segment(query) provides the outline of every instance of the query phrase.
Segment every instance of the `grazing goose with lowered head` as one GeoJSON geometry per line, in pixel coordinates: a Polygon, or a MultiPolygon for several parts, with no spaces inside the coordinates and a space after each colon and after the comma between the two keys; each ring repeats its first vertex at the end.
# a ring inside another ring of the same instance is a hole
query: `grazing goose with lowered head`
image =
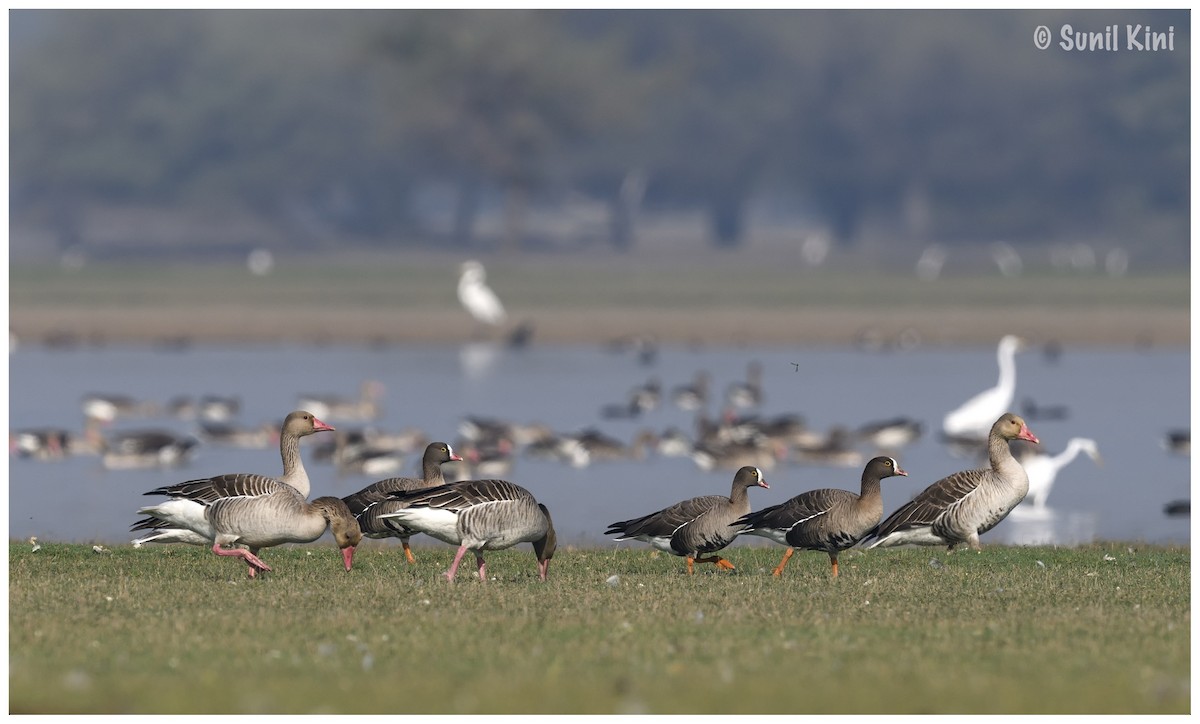
{"type": "Polygon", "coordinates": [[[486,581],[486,564],[481,552],[508,548],[522,542],[531,542],[537,559],[539,578],[544,581],[547,577],[549,563],[556,549],[556,536],[549,510],[523,487],[504,480],[468,480],[418,491],[389,493],[389,497],[398,502],[400,509],[379,516],[392,519],[412,530],[422,532],[459,548],[450,569],[443,574],[453,582],[459,563],[468,549],[475,553],[480,580],[486,581]]]}
{"type": "Polygon", "coordinates": [[[1023,500],[1029,488],[1029,479],[1024,469],[1011,453],[1008,442],[1015,439],[1039,443],[1022,418],[1012,413],[1005,413],[993,424],[988,437],[989,468],[956,472],[932,484],[882,522],[872,535],[875,540],[869,547],[888,547],[907,544],[930,545],[946,545],[950,551],[963,542],[980,551],[979,536],[998,524],[1023,500]]]}
{"type": "MultiPolygon", "coordinates": [[[[333,431],[333,428],[306,411],[299,410],[289,413],[282,424],[279,437],[283,474],[277,478],[251,473],[229,474],[219,476],[230,488],[240,485],[253,486],[268,480],[281,483],[293,489],[304,499],[310,494],[310,482],[300,454],[300,438],[322,431],[333,431]]],[[[166,517],[144,512],[151,517],[136,523],[131,530],[148,530],[153,532],[132,541],[136,547],[146,543],[182,543],[194,545],[207,545],[212,542],[211,525],[204,520],[203,503],[183,499],[171,503],[166,517]]]]}
{"type": "Polygon", "coordinates": [[[1013,335],[1006,335],[1001,340],[997,349],[999,376],[996,386],[979,393],[945,416],[942,425],[944,435],[951,439],[981,439],[986,437],[993,422],[1010,408],[1014,397],[1016,380],[1015,354],[1025,347],[1023,340],[1013,335]]]}
{"type": "Polygon", "coordinates": [[[1029,480],[1029,488],[1024,505],[1019,506],[1015,513],[1027,508],[1041,511],[1046,508],[1046,500],[1060,470],[1076,458],[1080,452],[1087,454],[1098,465],[1103,464],[1096,442],[1088,438],[1076,437],[1070,439],[1064,451],[1056,455],[1050,455],[1030,452],[1022,456],[1020,462],[1024,468],[1029,480]]]}
{"type": "Polygon", "coordinates": [[[304,543],[315,541],[329,528],[341,550],[346,571],[351,570],[353,554],[362,537],[359,525],[344,502],[339,498],[328,496],[306,501],[295,488],[276,480],[260,476],[234,474],[184,482],[150,491],[145,495],[166,495],[171,498],[167,502],[139,509],[138,513],[149,517],[135,524],[132,529],[187,531],[174,534],[175,540],[165,541],[152,535],[135,542],[181,542],[211,544],[215,555],[240,557],[249,565],[249,577],[254,578],[258,572],[272,570],[257,556],[260,549],[291,542],[304,543]]]}
{"type": "Polygon", "coordinates": [[[721,550],[730,544],[743,529],[734,522],[751,512],[747,489],[752,487],[770,488],[758,467],[746,466],[738,470],[734,477],[730,496],[712,495],[695,497],[642,517],[614,523],[605,531],[605,535],[617,535],[616,540],[634,539],[646,542],[658,549],[686,559],[688,575],[692,575],[694,562],[711,562],[724,569],[734,570],[732,563],[717,555],[701,556],[721,550]]]}
{"type": "Polygon", "coordinates": [[[782,503],[742,517],[734,524],[745,526],[743,533],[765,537],[789,548],[773,573],[779,577],[796,549],[822,551],[829,555],[833,577],[838,577],[838,553],[853,546],[879,524],[883,513],[880,485],[883,478],[907,475],[892,457],[879,456],[869,461],[863,470],[859,495],[846,490],[826,488],[807,491],[782,503]]]}
{"type": "Polygon", "coordinates": [[[394,477],[377,481],[357,492],[342,498],[358,521],[364,535],[371,538],[381,538],[396,537],[400,539],[408,564],[416,563],[410,548],[409,538],[417,532],[404,526],[394,519],[383,518],[382,515],[400,509],[401,503],[388,497],[390,493],[420,490],[446,484],[441,467],[443,463],[462,460],[446,442],[433,442],[426,447],[422,460],[422,478],[394,477]]]}

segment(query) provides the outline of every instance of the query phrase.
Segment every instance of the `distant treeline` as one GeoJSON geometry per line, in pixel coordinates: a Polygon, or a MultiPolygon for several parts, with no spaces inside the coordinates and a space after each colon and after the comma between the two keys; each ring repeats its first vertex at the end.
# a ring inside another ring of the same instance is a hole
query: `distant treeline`
{"type": "Polygon", "coordinates": [[[1020,243],[1065,236],[1119,239],[1171,258],[1188,253],[1190,24],[1187,11],[912,11],[352,10],[15,10],[10,12],[10,204],[13,223],[41,230],[61,248],[88,242],[94,209],[151,209],[194,224],[244,217],[298,245],[332,237],[374,244],[430,243],[465,248],[480,243],[480,218],[495,218],[496,240],[515,245],[530,241],[528,219],[535,208],[598,208],[603,242],[625,249],[637,245],[638,214],[703,209],[716,246],[737,247],[746,237],[749,207],[825,230],[837,243],[854,243],[869,224],[894,230],[895,239],[953,244],[1004,239],[1020,243]],[[1073,50],[1035,45],[1039,25],[1057,42],[1063,24],[1124,38],[1126,22],[1173,34],[1173,50],[1073,50]]]}

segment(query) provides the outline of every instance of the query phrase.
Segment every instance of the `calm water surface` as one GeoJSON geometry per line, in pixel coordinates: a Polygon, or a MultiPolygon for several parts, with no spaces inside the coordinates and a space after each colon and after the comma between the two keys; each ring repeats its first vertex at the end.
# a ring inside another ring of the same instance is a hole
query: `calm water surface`
{"type": "MultiPolygon", "coordinates": [[[[623,401],[631,388],[657,376],[665,390],[691,382],[700,369],[711,373],[711,389],[718,397],[730,383],[744,379],[749,360],[763,363],[764,415],[799,414],[817,431],[904,415],[925,422],[926,435],[896,455],[910,476],[884,482],[885,515],[937,478],[976,464],[952,454],[936,437],[943,414],[997,381],[995,348],[928,348],[890,353],[824,348],[663,348],[652,365],[596,346],[535,346],[519,351],[474,344],[391,348],[279,346],[257,348],[195,347],[176,352],[136,346],[58,351],[23,345],[10,355],[10,424],[13,429],[43,425],[82,429],[81,396],[91,392],[117,392],[161,403],[181,395],[218,394],[240,396],[244,426],[283,418],[303,392],[354,396],[362,379],[376,379],[385,385],[384,416],[373,424],[386,431],[418,426],[433,440],[455,441],[459,424],[467,414],[546,424],[558,431],[575,432],[591,426],[629,442],[640,429],[660,431],[675,425],[691,433],[695,415],[665,404],[635,420],[603,420],[600,407],[623,401]]],[[[1082,455],[1061,471],[1049,499],[1051,520],[1007,520],[983,538],[987,542],[1053,539],[1065,543],[1099,539],[1190,542],[1189,519],[1164,516],[1164,503],[1189,497],[1189,459],[1166,452],[1160,443],[1168,430],[1189,428],[1189,356],[1186,349],[1068,349],[1055,361],[1033,349],[1018,356],[1016,408],[1024,398],[1069,409],[1066,420],[1029,420],[1047,452],[1059,453],[1072,435],[1097,439],[1104,466],[1082,455]]],[[[105,471],[94,456],[47,462],[11,458],[9,498],[10,539],[124,543],[145,491],[164,484],[226,472],[279,473],[278,450],[239,450],[204,445],[186,467],[163,470],[105,471]]],[[[602,533],[608,523],[644,514],[693,495],[728,492],[733,472],[700,470],[690,459],[653,456],[641,461],[606,462],[579,469],[555,462],[519,457],[509,478],[530,489],[552,509],[561,540],[585,545],[606,543],[602,533]]],[[[755,510],[817,486],[857,490],[861,468],[786,463],[765,472],[772,489],[750,491],[755,510]]],[[[315,495],[348,495],[380,476],[339,475],[330,465],[312,461],[307,439],[304,452],[315,495]]],[[[190,433],[193,423],[162,417],[117,422],[117,429],[159,426],[190,433]]],[[[405,472],[416,472],[420,461],[412,455],[405,472]]]]}

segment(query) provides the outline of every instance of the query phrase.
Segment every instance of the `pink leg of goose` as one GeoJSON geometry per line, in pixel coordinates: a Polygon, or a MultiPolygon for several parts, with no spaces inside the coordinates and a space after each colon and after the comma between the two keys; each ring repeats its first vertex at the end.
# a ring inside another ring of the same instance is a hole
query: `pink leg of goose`
{"type": "Polygon", "coordinates": [[[232,549],[225,549],[221,547],[219,543],[215,543],[212,549],[215,554],[222,556],[240,557],[250,565],[250,577],[254,577],[256,569],[268,572],[272,569],[264,563],[254,554],[246,550],[238,548],[232,549]]]}
{"type": "Polygon", "coordinates": [[[476,552],[476,559],[478,567],[478,573],[481,581],[486,581],[486,564],[480,552],[476,552]]]}
{"type": "Polygon", "coordinates": [[[443,574],[448,580],[453,581],[456,572],[462,558],[467,550],[466,546],[460,546],[455,557],[450,569],[443,574]]]}

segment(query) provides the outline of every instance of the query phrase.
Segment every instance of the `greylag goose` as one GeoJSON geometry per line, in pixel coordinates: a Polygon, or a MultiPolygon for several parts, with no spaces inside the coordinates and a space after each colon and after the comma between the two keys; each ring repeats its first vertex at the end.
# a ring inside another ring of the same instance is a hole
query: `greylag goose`
{"type": "Polygon", "coordinates": [[[134,541],[135,546],[150,542],[180,542],[211,545],[216,555],[239,557],[248,564],[250,577],[254,578],[260,570],[268,573],[272,569],[257,556],[260,549],[287,543],[305,543],[317,540],[329,529],[342,553],[345,569],[351,570],[354,551],[362,537],[360,527],[347,506],[340,498],[327,496],[308,501],[294,488],[277,480],[257,475],[233,474],[185,482],[152,490],[145,495],[165,495],[171,497],[167,502],[138,509],[138,513],[148,517],[134,524],[130,530],[150,530],[154,533],[134,541]]]}
{"type": "Polygon", "coordinates": [[[883,511],[880,483],[883,478],[907,475],[892,457],[879,456],[869,461],[863,470],[859,495],[846,490],[826,488],[807,491],[782,503],[742,517],[734,524],[746,526],[743,534],[762,536],[789,547],[773,572],[773,576],[780,576],[795,549],[823,551],[829,555],[833,577],[838,577],[838,553],[854,545],[880,523],[883,511]]]}
{"type": "Polygon", "coordinates": [[[544,581],[547,577],[549,563],[556,549],[556,537],[549,510],[528,491],[520,486],[504,480],[469,480],[411,492],[396,492],[389,494],[401,507],[393,512],[382,514],[380,518],[390,518],[407,527],[459,547],[451,567],[443,574],[452,582],[460,562],[467,550],[474,551],[480,579],[486,581],[486,566],[482,551],[505,549],[522,542],[531,542],[537,559],[539,578],[544,581]]]}
{"type": "Polygon", "coordinates": [[[875,540],[869,547],[888,547],[907,544],[930,545],[946,545],[951,552],[958,545],[965,542],[973,549],[980,550],[979,536],[998,524],[1024,499],[1029,487],[1029,480],[1024,469],[1011,453],[1008,442],[1017,439],[1035,443],[1039,442],[1021,417],[1012,413],[1005,413],[993,424],[988,438],[989,468],[956,472],[932,484],[884,520],[872,535],[875,540]]]}
{"type": "Polygon", "coordinates": [[[349,399],[335,395],[322,395],[306,394],[300,396],[298,407],[309,410],[319,417],[333,420],[356,421],[368,421],[376,419],[381,415],[379,400],[383,396],[385,389],[382,383],[375,380],[364,380],[360,385],[359,398],[349,399]]]}
{"type": "Polygon", "coordinates": [[[724,569],[735,570],[731,563],[714,553],[729,545],[742,529],[733,523],[750,512],[748,489],[755,486],[769,488],[760,469],[751,465],[738,470],[734,477],[730,496],[713,495],[701,496],[682,501],[662,510],[634,519],[613,523],[605,530],[605,535],[617,535],[616,540],[639,540],[650,544],[657,549],[685,558],[688,574],[692,574],[695,562],[711,562],[724,569]],[[710,553],[715,554],[708,557],[700,557],[710,553]]]}
{"type": "Polygon", "coordinates": [[[476,260],[467,260],[460,265],[460,275],[457,286],[457,296],[462,306],[477,323],[493,326],[503,324],[507,318],[505,310],[496,294],[486,283],[486,273],[482,264],[476,260]]]}
{"type": "Polygon", "coordinates": [[[1006,335],[1000,341],[997,350],[999,377],[996,386],[979,393],[945,416],[942,425],[944,435],[951,439],[970,439],[986,437],[993,422],[1010,408],[1014,397],[1016,380],[1015,355],[1026,345],[1018,336],[1006,335]]]}
{"type": "Polygon", "coordinates": [[[422,460],[422,478],[394,477],[377,481],[357,492],[342,498],[358,521],[364,535],[371,538],[381,538],[396,537],[400,539],[406,559],[411,564],[415,562],[408,540],[416,531],[405,527],[393,519],[380,518],[382,514],[398,510],[401,504],[387,496],[393,492],[405,492],[434,487],[445,484],[441,467],[443,463],[462,460],[448,443],[442,442],[433,442],[426,447],[422,460]]]}
{"type": "Polygon", "coordinates": [[[1019,460],[1029,479],[1029,487],[1025,502],[1029,505],[1021,505],[1014,513],[1029,507],[1038,510],[1045,510],[1047,497],[1059,471],[1073,460],[1081,452],[1085,453],[1098,465],[1103,464],[1096,442],[1088,438],[1076,437],[1070,439],[1065,449],[1057,455],[1030,453],[1023,455],[1019,460]]]}

